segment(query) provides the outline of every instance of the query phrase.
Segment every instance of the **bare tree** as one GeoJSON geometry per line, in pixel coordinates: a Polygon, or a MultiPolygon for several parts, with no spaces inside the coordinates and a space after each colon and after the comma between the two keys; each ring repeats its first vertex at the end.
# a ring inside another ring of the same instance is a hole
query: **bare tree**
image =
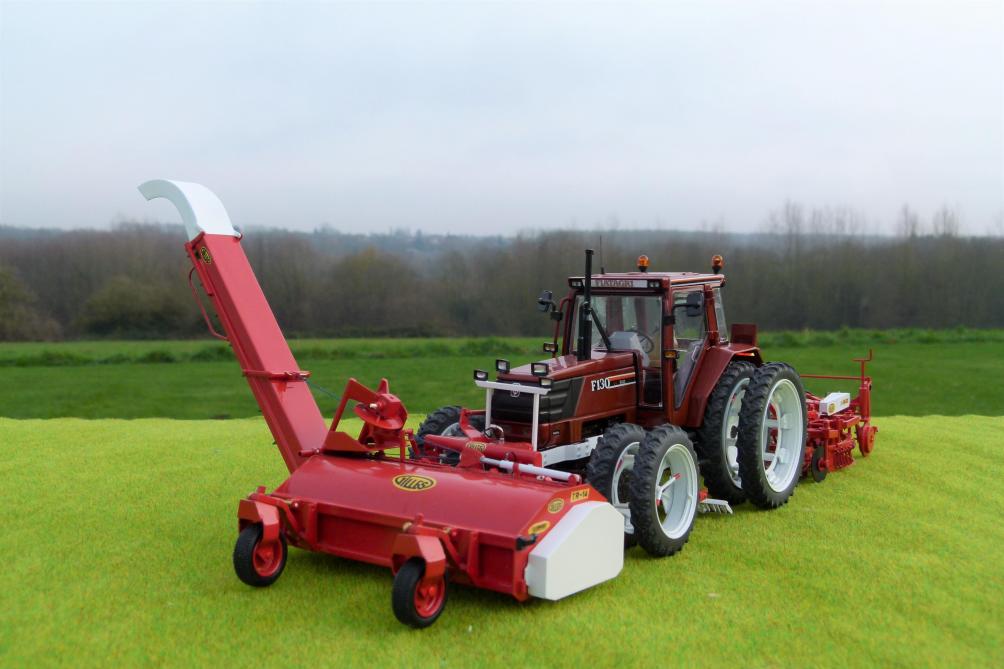
{"type": "Polygon", "coordinates": [[[958,237],[960,232],[960,221],[957,212],[950,208],[946,205],[942,205],[935,213],[932,219],[932,229],[935,236],[942,237],[958,237]]]}
{"type": "Polygon", "coordinates": [[[902,238],[916,238],[920,232],[920,224],[918,215],[905,204],[904,204],[900,210],[899,214],[896,221],[896,235],[902,238]]]}

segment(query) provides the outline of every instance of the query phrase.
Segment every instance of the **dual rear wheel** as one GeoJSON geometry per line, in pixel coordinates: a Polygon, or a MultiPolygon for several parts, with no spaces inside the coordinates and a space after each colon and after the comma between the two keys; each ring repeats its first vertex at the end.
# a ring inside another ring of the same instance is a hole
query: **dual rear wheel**
{"type": "Polygon", "coordinates": [[[702,427],[698,434],[698,451],[701,457],[701,470],[710,496],[738,504],[747,499],[760,508],[773,509],[786,503],[798,482],[804,458],[807,424],[805,393],[800,378],[793,368],[783,363],[770,363],[757,368],[745,361],[733,361],[721,376],[709,399],[702,427]]]}

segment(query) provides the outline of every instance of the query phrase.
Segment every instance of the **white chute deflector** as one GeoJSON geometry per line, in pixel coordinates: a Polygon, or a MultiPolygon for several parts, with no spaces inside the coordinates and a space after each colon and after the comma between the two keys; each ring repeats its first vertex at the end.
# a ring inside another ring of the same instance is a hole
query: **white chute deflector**
{"type": "Polygon", "coordinates": [[[201,233],[240,236],[233,226],[226,210],[219,198],[209,189],[199,184],[187,182],[164,180],[150,180],[137,187],[146,199],[164,198],[174,204],[181,216],[189,240],[193,239],[201,233]]]}

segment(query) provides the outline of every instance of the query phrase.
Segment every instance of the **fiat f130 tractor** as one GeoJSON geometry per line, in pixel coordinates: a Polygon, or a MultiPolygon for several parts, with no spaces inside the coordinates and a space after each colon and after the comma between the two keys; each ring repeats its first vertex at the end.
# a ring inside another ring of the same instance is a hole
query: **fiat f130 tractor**
{"type": "Polygon", "coordinates": [[[495,362],[495,380],[485,370],[474,371],[474,383],[487,392],[484,411],[447,406],[429,415],[418,431],[419,455],[430,460],[453,461],[459,444],[476,438],[496,457],[579,473],[623,515],[625,545],[638,544],[653,556],[669,556],[683,548],[699,511],[731,513],[733,505],[747,501],[765,510],[787,503],[803,473],[820,481],[828,471],[849,465],[855,440],[864,456],[870,452],[877,429],[870,425],[870,381],[861,362],[859,396],[851,400],[849,393],[832,393],[824,398],[806,394],[799,374],[789,364],[763,361],[755,325],[734,323],[727,328],[722,296],[725,280],[721,255],[712,258],[712,273],[649,272],[649,258],[640,256],[636,272],[592,274],[592,250],[586,250],[584,275],[568,278],[569,292],[557,303],[551,291],[541,293],[537,305],[555,321],[553,340],[543,345],[551,358],[514,368],[504,358],[495,362]]]}

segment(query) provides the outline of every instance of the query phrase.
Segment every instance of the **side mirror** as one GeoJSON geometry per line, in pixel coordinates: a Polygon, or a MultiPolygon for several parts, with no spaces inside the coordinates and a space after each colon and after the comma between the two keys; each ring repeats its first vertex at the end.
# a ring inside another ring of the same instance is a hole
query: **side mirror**
{"type": "Polygon", "coordinates": [[[553,293],[549,290],[543,290],[537,299],[538,310],[545,313],[554,309],[555,308],[555,304],[553,300],[553,293]]]}
{"type": "Polygon", "coordinates": [[[685,309],[686,316],[690,318],[698,317],[702,315],[704,310],[704,298],[703,293],[694,291],[688,294],[685,302],[673,305],[671,313],[665,316],[664,321],[664,325],[671,325],[675,323],[675,313],[677,309],[685,309]]]}
{"type": "Polygon", "coordinates": [[[704,297],[702,293],[698,292],[693,292],[688,295],[685,305],[686,311],[686,315],[691,318],[700,316],[703,312],[704,308],[704,297]]]}

